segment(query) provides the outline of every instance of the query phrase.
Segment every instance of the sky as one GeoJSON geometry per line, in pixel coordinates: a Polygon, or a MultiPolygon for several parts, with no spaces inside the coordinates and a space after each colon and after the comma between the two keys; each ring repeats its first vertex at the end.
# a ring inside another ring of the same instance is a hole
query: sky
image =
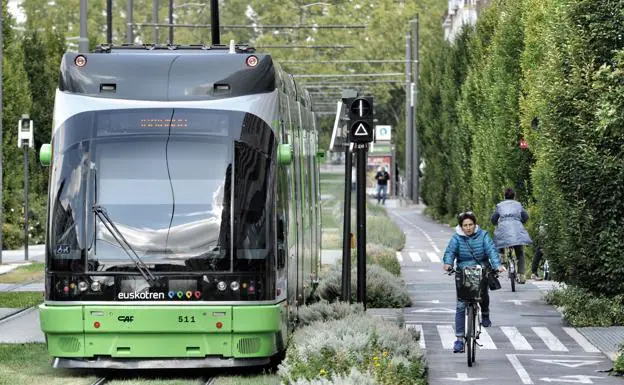
{"type": "Polygon", "coordinates": [[[20,0],[9,0],[8,5],[8,9],[11,14],[16,20],[18,24],[23,22],[25,21],[25,17],[21,11],[18,7],[20,0]]]}

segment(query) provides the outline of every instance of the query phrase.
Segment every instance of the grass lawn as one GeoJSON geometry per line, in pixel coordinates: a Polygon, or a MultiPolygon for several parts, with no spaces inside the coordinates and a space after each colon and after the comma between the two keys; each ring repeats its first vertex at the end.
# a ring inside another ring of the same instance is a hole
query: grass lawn
{"type": "Polygon", "coordinates": [[[44,278],[44,263],[33,263],[22,267],[19,267],[7,273],[0,276],[0,283],[21,283],[35,281],[42,281],[44,278]]]}
{"type": "MultiPolygon", "coordinates": [[[[28,344],[0,344],[0,385],[90,385],[99,377],[112,372],[101,372],[97,374],[86,371],[73,371],[62,369],[55,369],[51,367],[51,359],[44,344],[36,343],[28,344]]],[[[156,373],[136,376],[137,372],[128,372],[129,377],[116,377],[126,373],[122,372],[113,372],[113,379],[105,384],[110,385],[179,385],[198,384],[202,373],[212,373],[193,370],[182,371],[160,371],[156,373]]],[[[278,385],[278,379],[277,375],[258,375],[238,376],[220,375],[214,385],[278,385]]]]}
{"type": "Polygon", "coordinates": [[[248,376],[250,377],[242,376],[237,376],[221,377],[216,381],[215,385],[279,385],[279,379],[277,375],[272,374],[270,375],[266,375],[248,376]]]}
{"type": "MultiPolygon", "coordinates": [[[[342,249],[342,219],[344,195],[344,183],[336,183],[343,180],[343,175],[339,174],[322,173],[320,176],[320,190],[322,195],[331,195],[330,199],[323,200],[321,203],[322,211],[322,223],[323,229],[332,228],[338,228],[338,231],[323,231],[322,236],[322,248],[327,249],[342,249]]],[[[366,205],[367,219],[367,244],[376,243],[389,247],[395,250],[399,250],[405,245],[405,236],[398,225],[397,225],[390,219],[384,206],[371,203],[367,201],[366,205]]],[[[357,230],[356,211],[357,201],[355,193],[351,194],[351,232],[355,235],[357,230]]]]}
{"type": "Polygon", "coordinates": [[[43,292],[0,292],[0,307],[7,308],[25,308],[36,305],[43,302],[43,292]]]}
{"type": "Polygon", "coordinates": [[[44,344],[34,343],[29,344],[0,344],[0,385],[31,385],[35,384],[56,385],[87,385],[93,383],[97,377],[81,374],[73,373],[65,370],[53,369],[50,364],[50,358],[44,344]]]}

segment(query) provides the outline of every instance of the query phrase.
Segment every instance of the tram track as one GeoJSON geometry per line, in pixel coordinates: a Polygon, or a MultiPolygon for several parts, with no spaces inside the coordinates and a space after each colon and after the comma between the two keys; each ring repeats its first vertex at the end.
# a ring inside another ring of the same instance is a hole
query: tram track
{"type": "Polygon", "coordinates": [[[18,318],[26,314],[31,311],[36,309],[39,305],[38,304],[33,306],[21,309],[16,310],[16,311],[1,317],[0,318],[0,324],[11,321],[12,320],[16,318],[18,318]]]}
{"type": "Polygon", "coordinates": [[[107,377],[99,377],[90,385],[103,385],[107,383],[110,379],[107,377]]]}
{"type": "Polygon", "coordinates": [[[215,385],[216,383],[217,377],[205,377],[200,381],[200,385],[215,385]]]}

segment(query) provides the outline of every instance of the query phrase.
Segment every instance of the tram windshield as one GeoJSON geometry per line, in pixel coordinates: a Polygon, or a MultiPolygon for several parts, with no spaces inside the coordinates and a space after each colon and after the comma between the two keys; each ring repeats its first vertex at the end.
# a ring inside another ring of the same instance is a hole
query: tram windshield
{"type": "Polygon", "coordinates": [[[240,112],[187,109],[131,109],[84,112],[68,119],[55,134],[53,168],[51,186],[49,247],[52,258],[59,266],[88,259],[88,270],[101,270],[108,266],[130,270],[136,269],[135,262],[126,253],[122,244],[126,242],[142,262],[160,271],[208,271],[251,270],[268,256],[270,251],[272,199],[271,188],[273,137],[270,128],[259,118],[240,112]],[[268,144],[246,140],[249,131],[271,132],[265,139],[268,144]],[[105,211],[117,230],[112,230],[95,212],[94,207],[105,211]]]}

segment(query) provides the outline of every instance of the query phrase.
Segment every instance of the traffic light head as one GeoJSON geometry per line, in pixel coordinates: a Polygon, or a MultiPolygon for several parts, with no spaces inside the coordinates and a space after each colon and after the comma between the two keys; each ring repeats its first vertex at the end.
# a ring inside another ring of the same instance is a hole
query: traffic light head
{"type": "Polygon", "coordinates": [[[348,123],[350,130],[350,141],[356,143],[369,143],[373,141],[373,97],[358,97],[356,98],[351,98],[346,101],[349,120],[348,123]]]}

